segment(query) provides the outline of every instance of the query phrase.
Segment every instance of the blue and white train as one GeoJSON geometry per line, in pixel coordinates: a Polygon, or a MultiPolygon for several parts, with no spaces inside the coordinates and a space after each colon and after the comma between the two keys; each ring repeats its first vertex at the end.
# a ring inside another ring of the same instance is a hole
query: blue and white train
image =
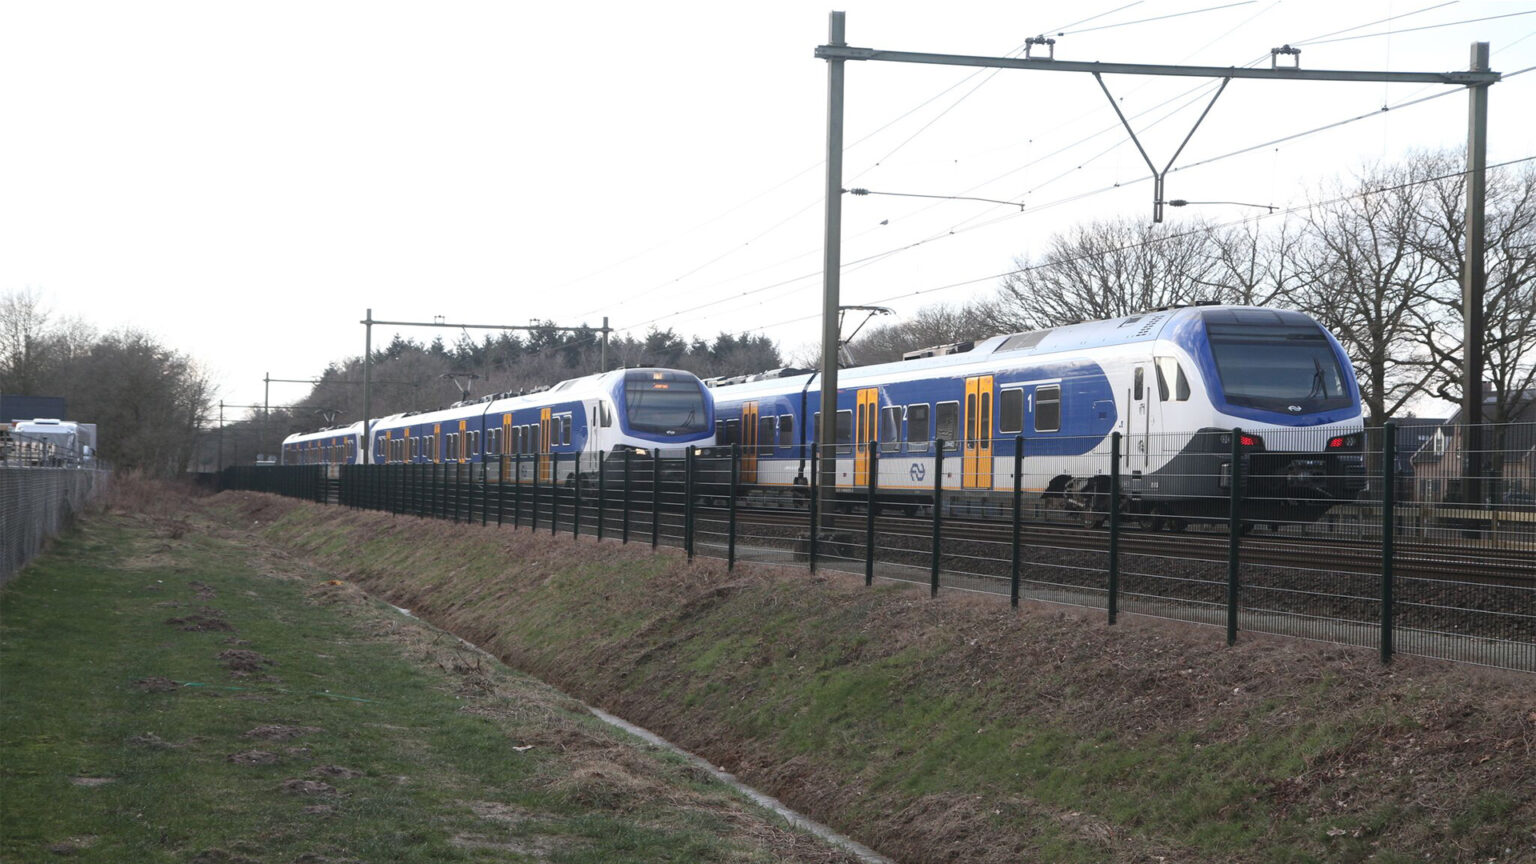
{"type": "MultiPolygon", "coordinates": [[[[941,484],[957,506],[969,501],[983,506],[1013,492],[1016,440],[1023,438],[1021,481],[1024,492],[1081,512],[1089,525],[1101,521],[1108,508],[1111,434],[1120,432],[1123,505],[1154,529],[1225,517],[1234,427],[1239,429],[1250,515],[1256,522],[1315,517],[1334,503],[1355,497],[1364,486],[1361,397],[1348,358],[1334,337],[1303,313],[1243,306],[1199,305],[991,338],[979,343],[913,353],[908,360],[840,370],[835,441],[837,485],[851,494],[867,489],[872,453],[882,502],[925,502],[935,486],[935,440],[944,441],[941,484]]],[[[718,382],[714,388],[718,444],[742,444],[742,486],[759,495],[804,495],[811,479],[810,451],[821,409],[817,373],[718,382]]]]}
{"type": "Polygon", "coordinates": [[[521,465],[520,482],[568,482],[593,476],[600,454],[636,454],[630,458],[681,457],[688,446],[707,447],[714,443],[713,402],[700,380],[690,372],[655,367],[612,371],[564,381],[545,390],[521,395],[499,394],[433,411],[397,414],[371,421],[365,439],[362,422],[332,430],[288,436],[282,444],[283,464],[356,464],[363,461],[363,446],[371,447],[370,461],[375,464],[490,464],[500,466],[521,465]]]}

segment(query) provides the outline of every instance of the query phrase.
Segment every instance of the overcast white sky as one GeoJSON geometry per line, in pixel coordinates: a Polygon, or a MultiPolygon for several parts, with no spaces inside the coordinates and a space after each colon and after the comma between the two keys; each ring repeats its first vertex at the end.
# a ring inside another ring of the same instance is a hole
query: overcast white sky
{"type": "MultiPolygon", "coordinates": [[[[690,336],[754,330],[794,354],[819,339],[827,68],[812,52],[827,40],[829,10],[846,9],[849,45],[893,50],[1002,56],[1018,53],[1028,35],[1056,34],[1058,59],[1227,66],[1267,63],[1271,47],[1301,43],[1304,68],[1443,71],[1468,69],[1470,42],[1490,41],[1493,69],[1508,74],[1536,65],[1536,2],[1091,1],[1076,3],[993,2],[557,3],[469,2],[2,2],[0,33],[0,293],[32,290],[55,316],[80,316],[99,328],[140,327],[204,364],[227,402],[261,402],[264,377],[305,378],[362,349],[364,311],[386,320],[527,324],[531,319],[613,326],[641,336],[653,325],[690,336]]],[[[990,293],[1016,257],[1042,249],[1053,233],[1079,220],[1151,213],[1149,174],[1092,77],[1080,74],[848,63],[845,187],[1021,201],[1026,207],[874,196],[845,198],[843,304],[886,304],[901,313],[990,293]]],[[[1421,148],[1465,147],[1468,100],[1462,87],[1233,81],[1179,159],[1166,196],[1294,206],[1331,179],[1421,148]],[[1371,118],[1201,165],[1206,160],[1367,113],[1371,118]],[[1445,97],[1383,113],[1380,109],[1444,91],[1445,97]]],[[[1192,79],[1105,77],[1156,163],[1167,162],[1215,86],[1192,79]]],[[[1490,163],[1536,155],[1536,73],[1511,77],[1490,89],[1490,163]]],[[[1167,220],[1251,218],[1254,208],[1214,206],[1169,210],[1167,220]]],[[[303,394],[304,387],[273,385],[273,405],[303,394]]],[[[402,330],[422,342],[458,331],[402,330]]]]}

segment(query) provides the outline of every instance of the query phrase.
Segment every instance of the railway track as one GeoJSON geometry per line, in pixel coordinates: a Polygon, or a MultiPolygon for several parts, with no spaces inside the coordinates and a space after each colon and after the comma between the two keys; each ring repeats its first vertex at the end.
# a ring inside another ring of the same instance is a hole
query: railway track
{"type": "MultiPolygon", "coordinates": [[[[1462,548],[1399,540],[1395,542],[1394,571],[1399,577],[1428,579],[1441,578],[1516,586],[1536,586],[1536,555],[1519,552],[1462,548]]],[[[1240,537],[1239,558],[1244,565],[1314,569],[1362,576],[1382,573],[1382,547],[1375,541],[1319,537],[1253,536],[1240,537]]],[[[1226,533],[1198,531],[1153,533],[1130,527],[1119,535],[1120,555],[1183,560],[1212,564],[1227,563],[1230,540],[1226,533]]],[[[1021,547],[1108,553],[1109,529],[1029,521],[1020,524],[1021,547]]],[[[981,548],[1012,545],[1012,524],[984,520],[949,518],[941,522],[941,542],[960,553],[967,541],[981,548]]],[[[805,510],[739,508],[737,517],[740,524],[805,530],[809,519],[805,510]]],[[[878,535],[931,538],[932,522],[926,518],[881,514],[875,527],[878,535]]],[[[868,521],[863,514],[836,514],[830,522],[833,531],[862,536],[868,521]]],[[[728,512],[722,508],[699,508],[700,520],[725,521],[728,512]]]]}

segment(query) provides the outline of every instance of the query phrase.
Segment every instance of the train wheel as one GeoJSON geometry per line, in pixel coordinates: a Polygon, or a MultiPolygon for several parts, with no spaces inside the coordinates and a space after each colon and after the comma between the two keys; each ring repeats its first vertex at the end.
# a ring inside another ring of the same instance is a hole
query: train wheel
{"type": "Polygon", "coordinates": [[[1104,524],[1107,518],[1108,497],[1102,493],[1095,493],[1085,499],[1084,509],[1080,514],[1081,524],[1087,528],[1099,528],[1104,524]]]}

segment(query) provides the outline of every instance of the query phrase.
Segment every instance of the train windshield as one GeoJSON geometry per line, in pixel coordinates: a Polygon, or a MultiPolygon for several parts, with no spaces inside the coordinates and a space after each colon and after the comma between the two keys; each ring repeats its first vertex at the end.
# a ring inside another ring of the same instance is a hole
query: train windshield
{"type": "Polygon", "coordinates": [[[665,370],[631,370],[626,375],[624,387],[627,425],[636,432],[683,435],[707,431],[709,421],[702,384],[692,375],[665,370]]]}
{"type": "Polygon", "coordinates": [[[1329,340],[1315,323],[1274,323],[1254,324],[1207,321],[1212,350],[1226,400],[1231,404],[1294,414],[1318,412],[1351,406],[1353,402],[1345,383],[1346,379],[1329,340]]]}

